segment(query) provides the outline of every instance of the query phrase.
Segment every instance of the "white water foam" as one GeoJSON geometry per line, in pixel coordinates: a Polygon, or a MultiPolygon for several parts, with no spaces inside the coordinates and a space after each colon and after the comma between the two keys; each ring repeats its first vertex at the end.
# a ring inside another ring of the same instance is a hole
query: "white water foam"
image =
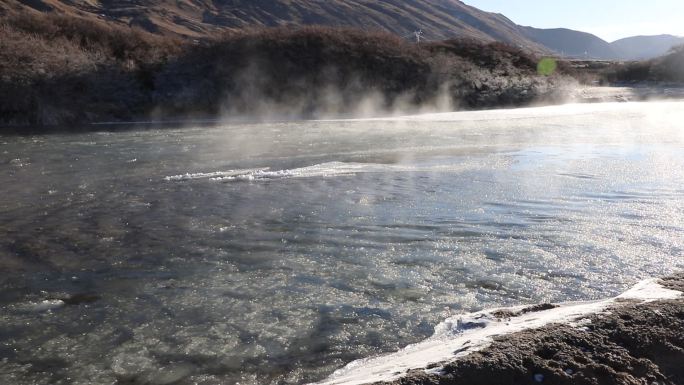
{"type": "Polygon", "coordinates": [[[171,176],[166,176],[163,180],[170,181],[184,181],[200,179],[210,179],[228,177],[232,176],[243,175],[253,173],[264,170],[268,170],[268,168],[258,168],[254,169],[231,170],[223,171],[219,171],[204,173],[189,173],[171,176]]]}
{"type": "Polygon", "coordinates": [[[362,163],[339,162],[335,161],[293,169],[275,170],[267,168],[221,171],[202,173],[190,173],[172,176],[165,176],[164,181],[185,181],[199,179],[207,179],[226,182],[235,181],[254,181],[295,178],[332,177],[336,176],[353,175],[361,173],[413,172],[449,172],[462,171],[469,167],[467,163],[455,165],[449,164],[414,165],[392,164],[362,163]]]}
{"type": "Polygon", "coordinates": [[[665,288],[654,279],[649,279],[641,282],[628,291],[616,297],[599,301],[566,303],[549,310],[531,312],[505,319],[498,318],[492,314],[503,310],[513,313],[521,312],[526,306],[508,308],[494,309],[452,317],[437,326],[434,335],[425,341],[409,346],[396,353],[355,361],[334,373],[327,379],[315,385],[358,385],[384,381],[393,381],[412,369],[429,368],[426,372],[438,375],[443,364],[483,349],[490,345],[493,337],[510,334],[526,330],[539,328],[552,323],[563,323],[578,326],[586,316],[604,311],[621,300],[634,300],[644,302],[678,298],[683,293],[665,288]]]}

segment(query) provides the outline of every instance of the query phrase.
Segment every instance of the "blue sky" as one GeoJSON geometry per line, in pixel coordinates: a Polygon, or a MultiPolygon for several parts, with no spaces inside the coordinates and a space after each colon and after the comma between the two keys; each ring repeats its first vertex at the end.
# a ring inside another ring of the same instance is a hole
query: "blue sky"
{"type": "Polygon", "coordinates": [[[670,34],[684,36],[684,0],[558,0],[463,0],[466,4],[474,6],[483,10],[501,13],[519,24],[542,28],[564,27],[589,32],[609,41],[613,41],[627,36],[643,35],[670,34]]]}

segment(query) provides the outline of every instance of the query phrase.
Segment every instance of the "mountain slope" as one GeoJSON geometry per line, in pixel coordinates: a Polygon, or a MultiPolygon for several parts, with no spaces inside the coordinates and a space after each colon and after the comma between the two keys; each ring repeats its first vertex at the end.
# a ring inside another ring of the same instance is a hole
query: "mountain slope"
{"type": "Polygon", "coordinates": [[[679,37],[671,35],[659,35],[655,36],[637,36],[614,41],[611,45],[621,59],[630,60],[639,60],[648,59],[665,55],[674,47],[684,44],[684,37],[679,37]]]}
{"type": "Polygon", "coordinates": [[[226,30],[268,26],[307,25],[346,26],[369,30],[384,30],[413,40],[413,32],[420,29],[424,32],[423,38],[428,41],[457,38],[466,38],[485,42],[500,41],[540,54],[553,54],[573,58],[600,59],[647,59],[665,54],[673,45],[684,43],[684,39],[671,36],[637,37],[620,40],[611,44],[592,34],[568,29],[542,29],[520,26],[503,15],[480,10],[457,0],[205,0],[5,0],[0,2],[0,13],[13,11],[52,12],[74,15],[102,22],[136,26],[155,33],[193,38],[203,38],[226,30]]]}
{"type": "Polygon", "coordinates": [[[613,59],[619,57],[614,48],[607,42],[592,34],[562,28],[554,29],[539,29],[531,27],[521,27],[528,38],[551,49],[565,57],[570,57],[594,59],[613,59]]]}
{"type": "Polygon", "coordinates": [[[536,52],[549,52],[544,46],[528,39],[511,20],[500,14],[485,12],[456,0],[388,0],[384,1],[368,0],[152,0],[143,2],[132,0],[35,0],[25,1],[9,0],[0,5],[6,9],[28,9],[38,11],[51,11],[74,14],[102,20],[138,26],[153,32],[199,38],[218,31],[253,26],[311,25],[348,26],[371,30],[384,30],[403,36],[411,36],[414,31],[422,29],[425,40],[438,40],[450,38],[470,38],[482,41],[501,41],[524,47],[536,52]]]}

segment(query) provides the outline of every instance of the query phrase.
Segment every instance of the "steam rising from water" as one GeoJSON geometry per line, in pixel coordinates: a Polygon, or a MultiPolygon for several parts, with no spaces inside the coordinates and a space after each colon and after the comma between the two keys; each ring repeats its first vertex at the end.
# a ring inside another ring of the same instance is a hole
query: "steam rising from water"
{"type": "MultiPolygon", "coordinates": [[[[248,60],[243,68],[232,71],[230,85],[216,86],[229,88],[217,91],[224,97],[219,107],[221,120],[229,122],[244,119],[256,121],[307,119],[365,118],[454,111],[462,108],[482,108],[493,105],[542,105],[572,100],[579,86],[575,78],[559,75],[550,77],[545,74],[537,76],[520,69],[509,69],[518,75],[503,75],[499,69],[490,69],[447,55],[436,55],[425,68],[412,70],[405,76],[421,78],[419,82],[407,80],[391,79],[387,83],[371,85],[366,75],[347,73],[349,69],[332,65],[322,69],[312,69],[317,72],[284,79],[272,70],[269,63],[263,63],[259,60],[248,60]],[[410,89],[403,83],[416,84],[410,89]],[[285,80],[287,87],[283,88],[285,80]]],[[[203,93],[202,82],[197,82],[199,88],[186,90],[179,97],[182,102],[184,94],[203,93]]]]}

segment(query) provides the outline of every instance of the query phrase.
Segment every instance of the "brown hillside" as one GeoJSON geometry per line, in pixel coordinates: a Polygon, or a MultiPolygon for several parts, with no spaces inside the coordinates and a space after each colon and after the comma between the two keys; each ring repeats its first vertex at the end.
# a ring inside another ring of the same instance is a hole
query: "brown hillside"
{"type": "Polygon", "coordinates": [[[103,21],[109,21],[141,27],[151,32],[195,38],[202,38],[220,31],[247,27],[300,25],[318,25],[354,27],[369,30],[383,30],[402,36],[411,35],[416,29],[423,29],[425,40],[439,40],[457,38],[469,38],[486,42],[499,41],[523,47],[534,52],[549,52],[544,46],[529,39],[517,25],[503,15],[485,12],[456,0],[229,0],[152,0],[143,2],[130,0],[28,0],[21,1],[11,0],[2,2],[0,9],[66,13],[103,21]]]}
{"type": "Polygon", "coordinates": [[[410,112],[425,109],[475,108],[518,105],[553,100],[567,80],[561,73],[550,77],[537,75],[538,58],[520,49],[497,42],[485,43],[474,40],[449,40],[418,45],[386,32],[370,32],[352,28],[308,27],[252,28],[210,36],[199,42],[152,34],[141,29],[55,12],[13,12],[0,21],[0,125],[19,126],[77,125],[89,122],[159,119],[223,117],[291,118],[354,115],[369,110],[379,113],[394,111],[410,112]]]}

